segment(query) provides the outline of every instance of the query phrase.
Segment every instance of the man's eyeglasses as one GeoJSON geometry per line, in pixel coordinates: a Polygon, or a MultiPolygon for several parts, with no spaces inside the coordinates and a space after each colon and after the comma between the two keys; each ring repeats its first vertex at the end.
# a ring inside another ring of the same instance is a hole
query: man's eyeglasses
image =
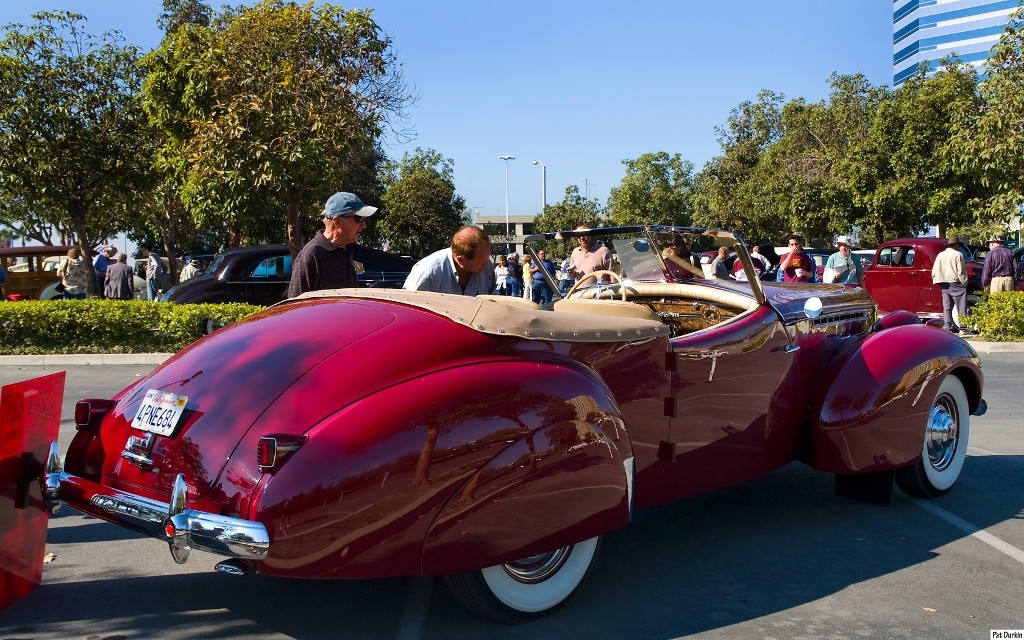
{"type": "Polygon", "coordinates": [[[345,215],[341,216],[335,216],[341,218],[345,218],[352,219],[356,224],[360,224],[364,223],[365,219],[363,216],[355,215],[345,215]]]}

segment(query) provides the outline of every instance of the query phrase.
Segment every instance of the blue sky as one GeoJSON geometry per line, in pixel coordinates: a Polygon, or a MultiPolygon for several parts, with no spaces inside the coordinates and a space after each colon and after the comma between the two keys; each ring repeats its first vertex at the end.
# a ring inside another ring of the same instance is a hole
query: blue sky
{"type": "MultiPolygon", "coordinates": [[[[622,161],[650,152],[678,153],[699,168],[720,152],[714,128],[724,124],[731,109],[765,89],[814,102],[827,97],[829,73],[862,73],[874,85],[891,83],[891,0],[636,0],[627,3],[602,0],[355,0],[342,6],[373,9],[376,22],[391,37],[406,79],[420,97],[405,122],[417,137],[404,145],[388,139],[386,152],[396,158],[415,147],[432,148],[454,161],[456,191],[483,214],[505,214],[505,164],[498,155],[515,155],[508,168],[509,204],[512,215],[540,212],[542,179],[537,159],[546,166],[548,204],[560,201],[568,184],[604,203],[625,174],[622,161]]],[[[119,30],[129,42],[148,50],[158,44],[162,34],[156,26],[161,0],[5,0],[0,7],[0,24],[30,22],[33,12],[63,8],[86,15],[91,33],[119,30]]],[[[217,9],[223,0],[208,2],[217,9]]]]}

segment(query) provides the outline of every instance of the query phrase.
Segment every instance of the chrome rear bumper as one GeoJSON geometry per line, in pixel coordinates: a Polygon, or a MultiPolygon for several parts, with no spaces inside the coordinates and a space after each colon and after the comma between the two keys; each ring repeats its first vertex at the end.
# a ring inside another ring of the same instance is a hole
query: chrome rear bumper
{"type": "Polygon", "coordinates": [[[169,545],[172,557],[180,564],[185,563],[191,550],[197,549],[228,557],[250,560],[262,560],[268,555],[270,543],[268,532],[261,523],[237,518],[188,509],[187,500],[187,488],[183,474],[178,474],[172,491],[170,503],[166,503],[100,485],[63,471],[57,442],[52,442],[47,459],[45,476],[44,497],[51,516],[59,513],[62,500],[67,499],[70,504],[111,522],[166,541],[169,545]]]}

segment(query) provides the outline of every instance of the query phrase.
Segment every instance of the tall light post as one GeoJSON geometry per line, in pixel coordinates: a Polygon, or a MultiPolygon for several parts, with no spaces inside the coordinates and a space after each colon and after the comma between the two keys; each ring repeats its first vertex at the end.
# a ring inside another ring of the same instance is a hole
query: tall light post
{"type": "Polygon", "coordinates": [[[541,214],[543,214],[545,210],[546,206],[546,168],[543,162],[535,160],[531,163],[535,166],[539,164],[542,170],[542,205],[541,214]]]}
{"type": "Polygon", "coordinates": [[[509,155],[501,155],[497,158],[505,162],[505,200],[506,222],[506,255],[511,253],[509,246],[510,234],[509,216],[508,183],[508,160],[515,160],[515,156],[509,155]]]}

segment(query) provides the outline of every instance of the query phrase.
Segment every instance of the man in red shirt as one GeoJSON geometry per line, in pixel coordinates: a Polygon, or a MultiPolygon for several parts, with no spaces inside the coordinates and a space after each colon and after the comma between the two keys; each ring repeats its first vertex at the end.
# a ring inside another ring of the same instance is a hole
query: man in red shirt
{"type": "Polygon", "coordinates": [[[782,260],[778,269],[784,274],[782,282],[797,282],[808,283],[813,282],[816,266],[813,258],[803,250],[803,237],[797,234],[791,234],[788,238],[789,253],[782,260]]]}

